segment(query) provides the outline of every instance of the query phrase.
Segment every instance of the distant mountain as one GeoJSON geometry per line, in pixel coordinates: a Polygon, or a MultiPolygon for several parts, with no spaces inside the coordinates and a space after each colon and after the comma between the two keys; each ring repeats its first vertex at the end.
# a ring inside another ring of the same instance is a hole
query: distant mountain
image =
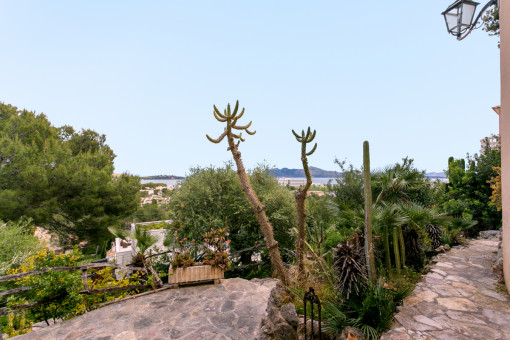
{"type": "MultiPolygon", "coordinates": [[[[278,168],[274,168],[270,170],[274,175],[276,177],[296,178],[300,178],[305,177],[304,170],[302,169],[294,169],[284,168],[280,169],[278,168]]],[[[319,178],[334,178],[343,176],[341,172],[324,170],[316,167],[310,167],[310,170],[312,177],[319,178]]],[[[431,172],[425,174],[425,177],[434,178],[446,178],[445,172],[431,172]]]]}
{"type": "Polygon", "coordinates": [[[446,178],[446,174],[443,172],[429,172],[431,173],[427,173],[426,172],[425,177],[442,178],[446,178]]]}
{"type": "MultiPolygon", "coordinates": [[[[302,169],[294,169],[284,168],[280,169],[274,168],[269,171],[276,177],[297,178],[301,178],[305,177],[304,170],[302,169]]],[[[343,176],[341,172],[324,170],[316,167],[310,166],[310,170],[312,177],[319,178],[334,178],[343,176]]],[[[153,176],[142,176],[141,179],[148,180],[181,180],[186,177],[171,175],[155,175],[153,176]]],[[[431,172],[425,174],[425,177],[436,178],[446,178],[445,172],[431,172]]]]}
{"type": "Polygon", "coordinates": [[[186,177],[171,175],[156,175],[154,176],[144,176],[140,177],[141,179],[146,180],[181,180],[185,178],[186,177]]]}
{"type": "MultiPolygon", "coordinates": [[[[301,177],[305,177],[304,170],[302,169],[292,169],[284,168],[280,169],[274,168],[270,170],[276,177],[283,177],[292,178],[301,177]]],[[[309,166],[312,177],[319,178],[335,178],[342,173],[335,171],[329,171],[325,170],[315,167],[309,166]]]]}

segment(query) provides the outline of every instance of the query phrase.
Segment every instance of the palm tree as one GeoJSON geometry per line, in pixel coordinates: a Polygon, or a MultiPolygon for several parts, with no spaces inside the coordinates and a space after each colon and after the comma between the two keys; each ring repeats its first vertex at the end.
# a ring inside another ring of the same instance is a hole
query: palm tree
{"type": "Polygon", "coordinates": [[[120,238],[124,240],[132,240],[132,245],[133,249],[137,252],[137,258],[141,261],[143,265],[150,273],[154,278],[158,286],[162,287],[163,283],[162,280],[154,269],[152,265],[150,257],[146,254],[147,250],[157,242],[157,238],[146,231],[144,231],[140,228],[135,228],[134,233],[129,232],[118,227],[109,227],[108,230],[116,237],[120,238]]]}

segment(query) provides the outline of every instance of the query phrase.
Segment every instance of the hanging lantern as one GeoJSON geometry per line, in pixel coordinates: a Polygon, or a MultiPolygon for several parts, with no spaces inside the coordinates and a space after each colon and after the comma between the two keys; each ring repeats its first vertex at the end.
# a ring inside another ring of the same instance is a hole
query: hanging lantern
{"type": "Polygon", "coordinates": [[[458,0],[447,8],[442,14],[444,16],[447,27],[448,32],[453,35],[459,37],[471,27],[476,7],[479,3],[473,1],[467,0],[458,0]]]}

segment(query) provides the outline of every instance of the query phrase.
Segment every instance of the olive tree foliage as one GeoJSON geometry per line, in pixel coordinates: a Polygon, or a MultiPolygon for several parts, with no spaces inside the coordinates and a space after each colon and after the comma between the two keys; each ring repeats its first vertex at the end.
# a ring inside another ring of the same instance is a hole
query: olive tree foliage
{"type": "MultiPolygon", "coordinates": [[[[176,190],[170,204],[174,222],[180,225],[180,232],[181,236],[199,240],[204,233],[209,231],[212,226],[228,226],[230,242],[232,252],[253,246],[257,242],[262,242],[263,238],[256,217],[253,213],[249,203],[242,191],[240,181],[232,163],[228,163],[223,167],[192,168],[181,185],[180,189],[176,190]]],[[[260,200],[264,205],[267,216],[274,228],[274,237],[280,246],[289,248],[294,244],[289,232],[298,223],[292,193],[286,188],[278,185],[276,178],[269,172],[269,168],[264,165],[260,165],[249,172],[250,181],[260,200]]],[[[249,256],[244,256],[244,261],[249,261],[249,256]]]]}
{"type": "Polygon", "coordinates": [[[0,219],[8,221],[16,220],[24,216],[32,218],[34,223],[58,234],[62,242],[74,243],[84,240],[95,242],[108,233],[107,228],[133,213],[138,205],[137,193],[139,189],[139,178],[125,174],[117,176],[113,176],[115,154],[106,143],[106,137],[91,130],[76,131],[71,126],[53,127],[45,115],[18,109],[13,106],[0,103],[0,219]]]}

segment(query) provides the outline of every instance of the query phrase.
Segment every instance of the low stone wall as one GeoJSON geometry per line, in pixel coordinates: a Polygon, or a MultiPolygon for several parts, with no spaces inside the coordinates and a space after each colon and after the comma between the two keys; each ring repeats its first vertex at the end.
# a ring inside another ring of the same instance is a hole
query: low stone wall
{"type": "Polygon", "coordinates": [[[294,340],[298,339],[297,333],[298,323],[298,318],[295,307],[292,303],[285,303],[284,298],[286,291],[281,282],[278,282],[275,288],[272,289],[268,302],[266,311],[267,313],[266,317],[262,319],[261,326],[261,332],[258,340],[294,340]]]}

